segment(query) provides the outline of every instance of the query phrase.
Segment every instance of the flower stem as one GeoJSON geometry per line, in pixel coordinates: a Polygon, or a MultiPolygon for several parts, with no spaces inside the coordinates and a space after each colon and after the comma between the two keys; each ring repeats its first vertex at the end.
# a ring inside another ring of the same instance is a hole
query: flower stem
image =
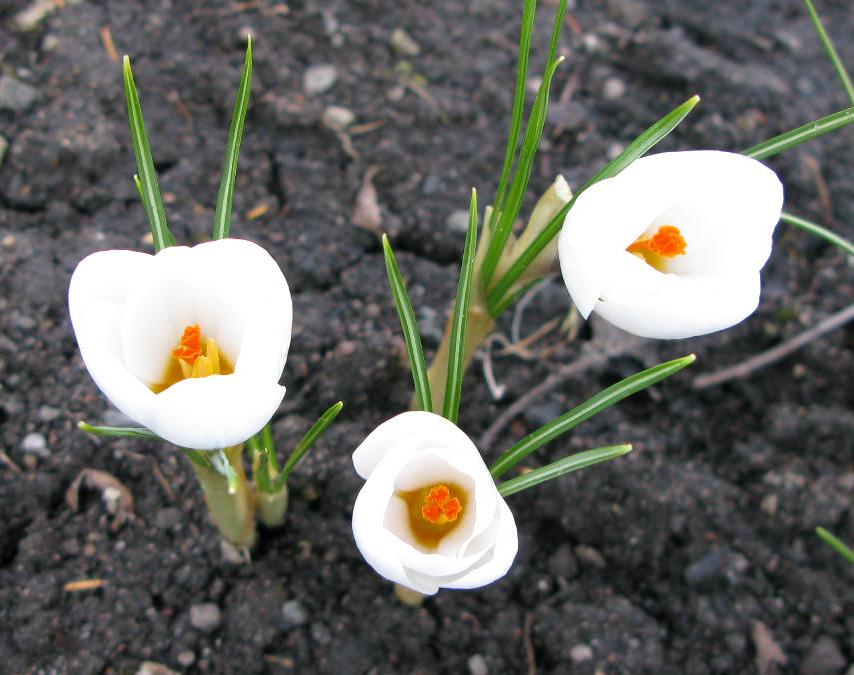
{"type": "Polygon", "coordinates": [[[271,528],[281,527],[284,523],[286,518],[289,498],[288,488],[284,484],[278,492],[268,493],[257,491],[256,496],[257,516],[259,521],[266,527],[271,528]]]}
{"type": "Polygon", "coordinates": [[[243,443],[224,450],[225,454],[237,477],[230,493],[228,480],[213,468],[192,462],[191,464],[202,487],[210,515],[224,539],[236,546],[250,548],[255,543],[256,537],[254,500],[247,481],[242,459],[243,443]]]}

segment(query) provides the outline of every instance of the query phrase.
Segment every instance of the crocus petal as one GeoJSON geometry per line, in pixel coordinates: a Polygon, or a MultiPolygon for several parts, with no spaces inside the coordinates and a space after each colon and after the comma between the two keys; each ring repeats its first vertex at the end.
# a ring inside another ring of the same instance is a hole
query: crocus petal
{"type": "Polygon", "coordinates": [[[154,256],[136,252],[115,250],[94,253],[79,263],[72,277],[69,289],[69,313],[84,363],[96,384],[125,415],[145,425],[150,419],[155,397],[154,393],[124,366],[121,338],[121,324],[124,304],[129,290],[150,266],[154,256]]]}
{"type": "Polygon", "coordinates": [[[459,449],[479,457],[477,449],[468,437],[454,424],[442,417],[425,411],[411,411],[396,416],[382,424],[369,434],[353,453],[353,463],[358,474],[366,480],[378,463],[404,439],[415,439],[416,449],[428,446],[439,446],[459,449]]]}
{"type": "Polygon", "coordinates": [[[491,558],[483,564],[472,568],[463,576],[455,581],[449,582],[442,585],[449,588],[464,589],[476,588],[492,582],[506,575],[512,564],[518,551],[518,536],[515,521],[509,508],[504,500],[499,500],[500,514],[497,520],[498,524],[498,531],[495,536],[495,545],[491,552],[491,558]]]}
{"type": "Polygon", "coordinates": [[[278,408],[285,394],[285,388],[274,381],[257,381],[232,375],[226,376],[212,375],[208,377],[186,379],[178,382],[156,396],[151,418],[146,426],[159,436],[179,446],[197,449],[225,448],[242,442],[262,429],[278,408]]]}
{"type": "Polygon", "coordinates": [[[754,160],[736,154],[713,151],[661,153],[637,160],[615,178],[599,182],[581,194],[568,215],[559,242],[561,269],[568,289],[580,313],[586,318],[594,309],[611,323],[641,336],[664,338],[687,337],[719,330],[739,322],[755,310],[758,302],[759,284],[758,273],[770,254],[772,234],[783,203],[783,188],[773,171],[754,160]],[[684,253],[667,260],[662,273],[625,250],[639,237],[653,235],[663,224],[677,227],[688,245],[684,253]]]}

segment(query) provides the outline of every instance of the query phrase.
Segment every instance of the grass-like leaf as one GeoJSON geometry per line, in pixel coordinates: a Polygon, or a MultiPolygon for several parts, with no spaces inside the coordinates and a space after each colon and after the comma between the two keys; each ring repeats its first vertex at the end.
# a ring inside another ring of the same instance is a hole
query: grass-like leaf
{"type": "Polygon", "coordinates": [[[382,242],[388,278],[398,313],[405,341],[419,407],[425,411],[433,413],[430,387],[420,332],[418,328],[416,316],[408,293],[391,246],[386,235],[382,235],[382,242]]]}
{"type": "Polygon", "coordinates": [[[284,487],[290,474],[316,441],[329,427],[338,415],[343,407],[343,402],[339,401],[326,410],[301,439],[285,463],[276,479],[273,491],[278,492],[284,487]]]}
{"type": "Polygon", "coordinates": [[[854,551],[838,538],[823,527],[817,527],[816,532],[820,538],[851,564],[854,565],[854,551]]]}
{"type": "Polygon", "coordinates": [[[850,102],[854,105],[854,88],[850,77],[843,63],[840,58],[832,41],[827,33],[819,16],[811,0],[804,0],[806,6],[816,30],[819,38],[823,45],[842,83],[850,102]]]}
{"type": "Polygon", "coordinates": [[[125,427],[97,426],[91,425],[83,421],[79,421],[77,427],[83,431],[97,436],[108,437],[125,437],[142,438],[150,440],[163,440],[149,429],[142,427],[125,427]]]}
{"type": "Polygon", "coordinates": [[[499,494],[505,497],[574,471],[602,462],[617,458],[626,454],[632,450],[632,446],[628,444],[597,448],[581,452],[561,459],[542,467],[538,468],[512,479],[500,483],[497,487],[499,494]]]}
{"type": "Polygon", "coordinates": [[[497,283],[488,296],[488,308],[491,315],[496,318],[508,305],[503,299],[537,256],[560,231],[567,214],[580,194],[587,188],[601,180],[615,176],[635,160],[644,155],[671,132],[687,116],[700,100],[698,96],[693,96],[644,131],[617,157],[608,163],[587,182],[555,216],[546,227],[512,264],[501,280],[497,283]]]}
{"type": "Polygon", "coordinates": [[[468,316],[477,243],[478,211],[476,190],[472,189],[471,195],[468,227],[456,297],[450,344],[443,416],[455,424],[457,423],[464,373],[468,316]]]}
{"type": "Polygon", "coordinates": [[[819,237],[840,248],[850,255],[854,255],[854,244],[843,237],[817,224],[805,219],[786,212],[781,213],[781,221],[799,228],[819,237]]]}
{"type": "Polygon", "coordinates": [[[843,127],[854,122],[854,107],[849,107],[779,135],[742,151],[743,155],[759,160],[765,159],[815,138],[843,127]]]}
{"type": "Polygon", "coordinates": [[[694,354],[663,363],[626,378],[602,391],[575,408],[539,428],[521,440],[503,454],[489,469],[494,477],[499,477],[530,454],[544,445],[569,431],[578,425],[627,397],[652,385],[674,374],[695,361],[694,354]]]}
{"type": "Polygon", "coordinates": [[[545,123],[551,84],[557,67],[565,60],[561,56],[550,65],[540,86],[530,114],[520,152],[518,165],[514,174],[506,202],[498,212],[498,219],[494,226],[489,229],[490,239],[481,269],[482,282],[487,288],[498,264],[519,213],[528,185],[534,161],[545,123]]]}
{"type": "Polygon", "coordinates": [[[129,57],[125,56],[123,62],[123,77],[132,143],[136,159],[138,179],[137,183],[152,232],[155,250],[158,251],[166,247],[174,245],[176,241],[168,226],[163,202],[153,161],[149,142],[143,118],[138,92],[134,79],[129,57]]]}
{"type": "Polygon", "coordinates": [[[243,70],[232,114],[226,153],[218,195],[214,220],[213,235],[214,240],[229,237],[233,204],[233,200],[240,147],[242,139],[245,119],[249,103],[251,89],[253,57],[251,34],[247,38],[247,45],[243,70]]]}
{"type": "Polygon", "coordinates": [[[503,165],[494,203],[497,210],[504,200],[512,166],[516,155],[524,111],[525,91],[527,82],[528,66],[531,48],[531,42],[535,19],[536,0],[525,0],[519,42],[516,85],[510,127],[503,165]]]}

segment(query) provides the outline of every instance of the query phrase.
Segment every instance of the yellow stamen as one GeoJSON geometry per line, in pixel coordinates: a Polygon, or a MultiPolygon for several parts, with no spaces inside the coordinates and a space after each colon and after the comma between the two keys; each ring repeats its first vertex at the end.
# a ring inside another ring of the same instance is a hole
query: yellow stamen
{"type": "Polygon", "coordinates": [[[660,271],[665,271],[669,259],[685,254],[687,247],[687,243],[678,228],[672,225],[663,225],[650,237],[640,238],[628,247],[627,251],[643,258],[645,262],[660,271]]]}
{"type": "Polygon", "coordinates": [[[209,336],[203,338],[200,325],[196,324],[186,327],[180,339],[178,347],[171,352],[163,379],[160,383],[152,385],[151,389],[158,394],[181,380],[192,378],[206,377],[212,375],[231,375],[235,370],[225,355],[221,353],[215,339],[209,336]]]}
{"type": "Polygon", "coordinates": [[[205,342],[205,356],[209,359],[211,366],[212,374],[220,374],[221,371],[220,366],[219,350],[215,341],[213,338],[208,337],[205,342]]]}
{"type": "Polygon", "coordinates": [[[213,372],[210,359],[206,356],[200,356],[195,361],[192,368],[192,373],[191,377],[198,378],[210,376],[213,372]]]}
{"type": "Polygon", "coordinates": [[[442,483],[407,492],[400,492],[396,494],[407,504],[411,530],[417,542],[426,550],[435,550],[444,536],[457,527],[462,520],[461,516],[465,508],[467,497],[466,491],[458,485],[451,483],[442,483]]]}

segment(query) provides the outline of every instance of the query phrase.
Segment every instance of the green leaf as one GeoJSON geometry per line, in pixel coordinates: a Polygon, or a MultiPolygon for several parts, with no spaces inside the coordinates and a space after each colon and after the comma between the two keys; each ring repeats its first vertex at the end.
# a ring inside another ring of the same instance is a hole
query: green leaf
{"type": "Polygon", "coordinates": [[[470,202],[469,223],[455,302],[454,316],[451,332],[443,416],[456,424],[458,417],[465,366],[466,338],[476,248],[478,221],[477,190],[472,189],[470,202]]]}
{"type": "Polygon", "coordinates": [[[545,278],[536,278],[524,284],[517,290],[512,292],[505,296],[503,300],[493,307],[489,308],[490,316],[494,319],[501,315],[507,309],[534,287],[545,280],[545,278]]]}
{"type": "Polygon", "coordinates": [[[540,86],[530,114],[520,152],[519,161],[511,183],[507,201],[501,209],[494,212],[498,214],[498,220],[494,227],[490,226],[489,233],[489,244],[481,267],[482,283],[487,288],[500,259],[519,213],[527,189],[535,158],[545,124],[551,83],[557,68],[565,60],[561,56],[550,65],[540,86]]]}
{"type": "Polygon", "coordinates": [[[816,532],[820,538],[851,564],[854,565],[854,551],[838,538],[823,527],[817,527],[816,532]]]}
{"type": "Polygon", "coordinates": [[[225,450],[221,449],[217,449],[208,453],[210,461],[210,466],[217,472],[226,479],[228,486],[228,494],[232,495],[236,493],[239,485],[240,479],[235,469],[228,460],[225,450]]]}
{"type": "Polygon", "coordinates": [[[391,246],[385,233],[382,239],[386,267],[390,285],[398,313],[405,341],[417,399],[421,409],[428,412],[433,412],[430,388],[421,337],[413,307],[391,246]]]}
{"type": "Polygon", "coordinates": [[[585,421],[627,397],[652,385],[674,374],[695,361],[694,354],[660,364],[624,379],[600,392],[580,405],[536,430],[521,440],[505,452],[490,468],[492,475],[497,478],[521,461],[531,453],[585,421]]]}
{"type": "Polygon", "coordinates": [[[257,464],[255,465],[254,478],[258,491],[262,493],[269,494],[274,491],[274,484],[270,477],[270,457],[268,452],[261,446],[254,449],[255,455],[257,458],[257,464]]]}
{"type": "Polygon", "coordinates": [[[578,197],[587,188],[600,181],[617,175],[632,162],[645,154],[668,135],[687,116],[700,100],[698,96],[693,96],[644,131],[617,157],[608,163],[588,181],[556,215],[537,237],[519,256],[488,295],[488,308],[491,315],[496,318],[499,314],[498,309],[507,307],[504,297],[538,255],[560,231],[566,216],[578,197]]]}
{"type": "Polygon", "coordinates": [[[833,43],[827,33],[818,14],[810,0],[804,0],[806,6],[814,25],[820,40],[825,48],[851,103],[854,105],[854,87],[845,67],[838,54],[833,43]]]}
{"type": "Polygon", "coordinates": [[[83,421],[79,421],[77,425],[79,429],[94,435],[104,437],[126,437],[141,438],[151,440],[163,440],[153,432],[146,428],[142,427],[128,427],[94,426],[83,421]]]}
{"type": "Polygon", "coordinates": [[[511,170],[515,159],[524,111],[525,92],[527,81],[528,65],[531,48],[531,41],[535,20],[536,0],[525,0],[520,34],[517,67],[517,76],[511,122],[501,175],[494,202],[496,210],[503,203],[511,170]]]}
{"type": "Polygon", "coordinates": [[[233,200],[240,147],[242,139],[245,119],[248,107],[251,90],[253,57],[251,34],[247,38],[247,45],[243,70],[233,110],[226,152],[215,212],[213,234],[213,240],[229,237],[233,204],[233,200]]]}
{"type": "Polygon", "coordinates": [[[123,58],[123,75],[127,107],[131,136],[138,172],[135,182],[137,183],[152,232],[155,250],[158,251],[166,247],[175,245],[176,241],[168,226],[157,177],[152,158],[150,146],[144,122],[138,93],[134,79],[129,56],[123,58]]]}
{"type": "Polygon", "coordinates": [[[282,489],[291,473],[303,457],[318,439],[329,427],[338,415],[343,407],[343,402],[339,401],[326,410],[302,438],[293,451],[277,477],[272,491],[277,492],[282,489]]]}
{"type": "Polygon", "coordinates": [[[505,497],[566,474],[595,464],[617,458],[626,454],[632,450],[631,444],[620,445],[603,447],[585,451],[566,457],[544,466],[523,474],[515,478],[500,483],[497,487],[499,494],[505,497]]]}
{"type": "Polygon", "coordinates": [[[850,255],[854,255],[854,244],[841,236],[817,224],[805,219],[783,211],[780,221],[795,226],[823,239],[840,248],[850,255]]]}
{"type": "Polygon", "coordinates": [[[765,159],[822,135],[843,127],[854,122],[854,107],[849,107],[804,125],[798,128],[779,135],[745,150],[741,152],[746,156],[759,160],[765,159]]]}

